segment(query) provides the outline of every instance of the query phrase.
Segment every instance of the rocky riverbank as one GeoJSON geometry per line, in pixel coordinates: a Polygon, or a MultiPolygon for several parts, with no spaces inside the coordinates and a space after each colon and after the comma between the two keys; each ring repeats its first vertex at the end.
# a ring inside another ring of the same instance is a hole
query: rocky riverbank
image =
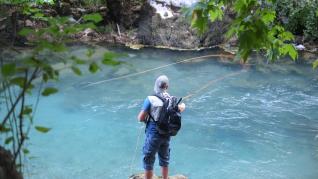
{"type": "MultiPolygon", "coordinates": [[[[185,17],[181,11],[180,3],[173,3],[161,0],[107,0],[106,6],[90,7],[83,7],[74,0],[64,0],[57,6],[42,6],[41,8],[46,15],[53,16],[61,15],[65,16],[69,16],[70,21],[80,21],[81,17],[85,14],[97,12],[103,16],[103,21],[99,23],[97,29],[86,29],[79,33],[74,35],[74,42],[104,43],[125,45],[134,48],[140,48],[144,46],[151,47],[161,47],[175,49],[199,49],[208,48],[214,46],[220,46],[221,48],[230,49],[236,45],[236,39],[226,39],[224,35],[228,29],[228,25],[232,20],[234,16],[229,10],[226,10],[223,20],[209,24],[209,31],[201,35],[191,28],[189,20],[185,17]]],[[[8,44],[23,45],[29,39],[24,39],[18,36],[17,32],[24,27],[38,28],[44,25],[21,14],[17,14],[17,8],[10,6],[0,6],[1,12],[6,12],[6,16],[0,18],[0,40],[2,45],[8,46],[8,44]]],[[[296,37],[295,45],[303,44],[299,50],[303,53],[317,53],[318,49],[318,45],[305,43],[301,37],[296,37]]]]}

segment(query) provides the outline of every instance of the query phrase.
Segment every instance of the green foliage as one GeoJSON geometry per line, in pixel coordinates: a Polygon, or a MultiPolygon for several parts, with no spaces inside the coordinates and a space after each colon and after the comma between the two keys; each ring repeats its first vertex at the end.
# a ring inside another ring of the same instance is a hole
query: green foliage
{"type": "Polygon", "coordinates": [[[286,29],[297,35],[304,35],[307,40],[312,40],[317,41],[318,39],[318,18],[317,14],[318,8],[318,1],[316,0],[310,0],[312,1],[304,0],[280,0],[280,1],[275,2],[274,7],[280,18],[279,20],[283,25],[286,29]]]}
{"type": "Polygon", "coordinates": [[[231,9],[235,12],[236,16],[230,26],[230,28],[226,35],[229,39],[234,36],[238,38],[238,48],[239,48],[237,56],[245,61],[246,61],[253,50],[259,51],[264,50],[267,52],[267,57],[272,61],[277,60],[280,56],[289,55],[294,61],[297,57],[297,50],[292,46],[286,43],[294,39],[293,35],[285,30],[283,27],[275,23],[276,13],[272,6],[273,0],[267,0],[262,1],[252,0],[237,0],[233,1],[229,0],[206,0],[198,3],[193,7],[188,9],[186,14],[192,14],[191,25],[194,28],[198,29],[199,33],[204,33],[207,29],[207,25],[209,21],[221,20],[223,16],[223,9],[231,9]]]}
{"type": "Polygon", "coordinates": [[[82,3],[85,3],[82,5],[87,6],[106,6],[107,5],[107,1],[105,0],[86,0],[82,3]]]}
{"type": "Polygon", "coordinates": [[[313,64],[313,69],[316,69],[318,66],[318,58],[313,64]]]}
{"type": "Polygon", "coordinates": [[[51,129],[46,127],[40,126],[35,126],[35,128],[38,132],[45,133],[49,132],[51,129]]]}
{"type": "Polygon", "coordinates": [[[1,74],[5,77],[10,76],[14,74],[15,74],[16,69],[16,65],[11,63],[7,64],[6,64],[2,66],[1,70],[1,74]]]}
{"type": "MultiPolygon", "coordinates": [[[[102,21],[102,17],[98,14],[85,15],[81,23],[70,21],[68,17],[49,17],[44,14],[41,9],[34,8],[32,5],[35,1],[23,1],[24,5],[18,6],[24,8],[22,12],[34,20],[42,22],[46,26],[39,28],[23,28],[17,35],[29,38],[28,44],[33,47],[25,58],[19,59],[19,63],[13,63],[0,59],[1,85],[1,94],[5,96],[0,98],[0,104],[8,104],[5,109],[0,108],[1,113],[3,117],[0,122],[0,134],[1,138],[6,137],[3,141],[3,145],[7,145],[14,157],[15,164],[22,163],[21,156],[29,153],[29,150],[23,147],[26,139],[27,141],[30,127],[33,126],[33,114],[37,105],[26,105],[29,99],[26,95],[31,95],[36,82],[42,96],[48,96],[58,92],[58,88],[46,87],[47,83],[57,82],[60,77],[60,71],[66,69],[72,70],[75,75],[82,75],[82,70],[81,66],[87,66],[90,73],[95,73],[102,68],[98,64],[113,65],[118,65],[120,62],[113,60],[119,56],[110,52],[106,52],[103,59],[96,60],[90,59],[94,56],[95,50],[90,48],[86,54],[88,59],[82,59],[68,53],[69,50],[66,44],[73,39],[73,35],[88,28],[95,29],[95,23],[102,21]],[[60,69],[53,64],[64,64],[64,68],[60,69]],[[13,137],[8,137],[8,134],[12,134],[13,137]]],[[[40,126],[35,126],[36,130],[42,133],[50,132],[51,128],[40,126]]],[[[22,3],[22,1],[0,1],[0,3],[22,3]]],[[[36,1],[36,3],[42,3],[42,1],[36,1]]]]}
{"type": "Polygon", "coordinates": [[[89,71],[92,73],[96,73],[99,69],[99,67],[96,62],[92,62],[89,66],[89,71]]]}
{"type": "Polygon", "coordinates": [[[85,21],[91,21],[95,23],[97,23],[103,20],[102,16],[100,14],[96,13],[92,14],[84,15],[83,18],[85,21]]]}
{"type": "Polygon", "coordinates": [[[42,96],[49,96],[50,95],[58,92],[58,89],[52,87],[48,87],[47,89],[46,87],[42,93],[42,96]]]}
{"type": "Polygon", "coordinates": [[[12,136],[9,137],[5,139],[5,144],[10,144],[14,139],[14,137],[12,136]]]}
{"type": "Polygon", "coordinates": [[[106,54],[105,52],[103,59],[102,58],[102,62],[104,65],[108,65],[115,66],[120,64],[123,62],[112,60],[118,57],[120,56],[116,53],[111,52],[107,52],[106,54]]]}

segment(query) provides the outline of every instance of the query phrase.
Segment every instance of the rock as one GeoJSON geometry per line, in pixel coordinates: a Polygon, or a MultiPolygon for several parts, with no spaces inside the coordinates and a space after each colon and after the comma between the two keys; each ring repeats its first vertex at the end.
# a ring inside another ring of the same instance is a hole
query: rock
{"type": "Polygon", "coordinates": [[[36,24],[31,21],[32,20],[27,19],[25,22],[25,26],[28,27],[32,27],[36,24]]]}
{"type": "Polygon", "coordinates": [[[123,26],[124,28],[129,29],[130,29],[135,26],[140,17],[140,12],[144,5],[146,5],[147,0],[107,0],[107,7],[109,10],[109,14],[108,12],[109,19],[115,20],[113,21],[123,26]]]}
{"type": "Polygon", "coordinates": [[[156,13],[156,10],[149,5],[145,6],[141,13],[138,25],[138,31],[137,38],[141,44],[152,46],[159,46],[172,47],[184,49],[197,49],[201,47],[209,47],[220,44],[224,42],[224,35],[227,30],[227,26],[231,19],[228,17],[226,11],[223,21],[218,21],[213,23],[209,23],[209,31],[201,36],[193,29],[191,28],[190,24],[186,18],[177,11],[173,11],[173,17],[169,18],[162,18],[162,16],[156,13]]]}
{"type": "Polygon", "coordinates": [[[23,178],[21,174],[16,170],[16,166],[14,165],[12,165],[13,159],[13,157],[9,151],[0,146],[0,178],[3,179],[21,179],[23,178]],[[12,166],[14,167],[11,167],[12,166]]]}
{"type": "MultiPolygon", "coordinates": [[[[142,173],[140,174],[135,174],[129,177],[129,179],[144,179],[144,174],[142,173]]],[[[188,179],[188,178],[182,175],[178,175],[180,174],[173,176],[169,176],[168,179],[188,179]]],[[[162,177],[159,177],[155,175],[154,174],[153,179],[162,179],[162,177]]]]}
{"type": "Polygon", "coordinates": [[[301,51],[304,50],[305,50],[305,46],[301,44],[297,45],[295,45],[295,47],[296,49],[301,51]]]}

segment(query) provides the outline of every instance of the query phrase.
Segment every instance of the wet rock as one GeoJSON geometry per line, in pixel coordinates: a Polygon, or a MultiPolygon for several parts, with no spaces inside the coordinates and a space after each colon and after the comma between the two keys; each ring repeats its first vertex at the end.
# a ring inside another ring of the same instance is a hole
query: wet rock
{"type": "MultiPolygon", "coordinates": [[[[130,175],[129,179],[142,179],[146,178],[144,176],[144,174],[135,174],[131,176],[130,175]]],[[[169,176],[169,179],[188,179],[188,178],[182,175],[178,175],[180,174],[173,176],[169,176]]],[[[159,177],[155,175],[154,174],[153,179],[162,179],[162,177],[159,177]]]]}
{"type": "Polygon", "coordinates": [[[295,45],[295,47],[296,49],[301,51],[304,50],[305,50],[305,46],[301,44],[297,45],[295,45]]]}

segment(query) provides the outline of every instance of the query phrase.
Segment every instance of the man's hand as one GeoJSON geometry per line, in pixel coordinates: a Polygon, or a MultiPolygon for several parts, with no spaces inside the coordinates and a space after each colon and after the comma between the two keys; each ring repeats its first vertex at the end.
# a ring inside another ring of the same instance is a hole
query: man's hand
{"type": "Polygon", "coordinates": [[[138,117],[139,122],[145,122],[146,119],[148,115],[148,112],[144,111],[140,111],[140,114],[139,112],[137,119],[138,117]]]}
{"type": "Polygon", "coordinates": [[[178,105],[178,108],[180,112],[183,112],[185,109],[185,105],[186,104],[182,103],[178,105]]]}

